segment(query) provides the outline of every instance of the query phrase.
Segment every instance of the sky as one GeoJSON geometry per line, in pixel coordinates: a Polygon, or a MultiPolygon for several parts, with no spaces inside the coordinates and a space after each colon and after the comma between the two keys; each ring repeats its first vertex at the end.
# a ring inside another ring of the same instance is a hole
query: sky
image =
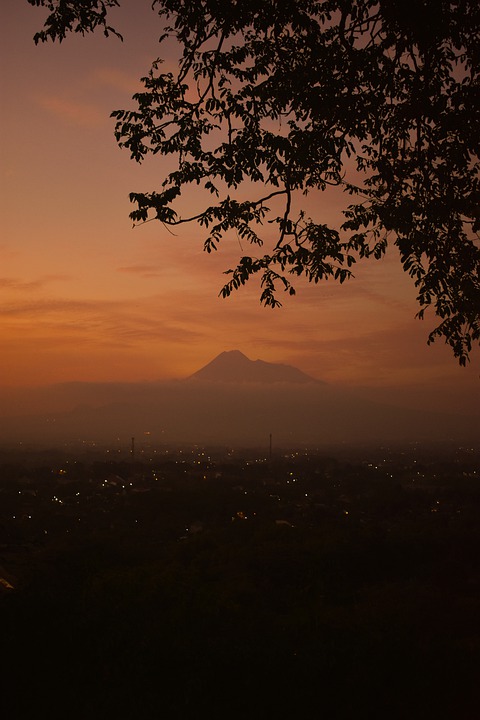
{"type": "MultiPolygon", "coordinates": [[[[131,97],[153,60],[163,53],[157,41],[161,30],[148,0],[125,0],[110,21],[124,35],[124,42],[101,35],[68,37],[62,44],[34,44],[32,37],[41,28],[44,12],[21,0],[1,0],[0,19],[3,28],[0,52],[2,112],[0,119],[1,186],[0,201],[0,385],[4,387],[39,386],[71,381],[128,382],[181,378],[191,374],[224,350],[239,349],[252,359],[292,364],[319,380],[416,407],[471,412],[479,400],[479,353],[474,354],[468,368],[461,368],[443,342],[427,346],[427,334],[434,326],[434,317],[416,321],[415,289],[402,270],[394,247],[383,261],[357,265],[354,279],[341,286],[332,283],[310,286],[299,283],[296,297],[282,297],[283,307],[274,310],[260,306],[258,284],[253,283],[227,299],[217,297],[225,279],[223,271],[235,265],[242,251],[237,240],[227,240],[217,254],[205,255],[199,226],[182,225],[172,234],[155,222],[132,228],[128,192],[157,189],[169,168],[164,158],[150,158],[140,166],[114,143],[112,109],[133,107],[131,97]]],[[[344,201],[339,195],[316,193],[308,198],[308,210],[324,222],[334,222],[344,201]]],[[[165,68],[174,67],[173,47],[166,47],[165,68]]],[[[195,195],[185,200],[195,206],[195,195]]]]}

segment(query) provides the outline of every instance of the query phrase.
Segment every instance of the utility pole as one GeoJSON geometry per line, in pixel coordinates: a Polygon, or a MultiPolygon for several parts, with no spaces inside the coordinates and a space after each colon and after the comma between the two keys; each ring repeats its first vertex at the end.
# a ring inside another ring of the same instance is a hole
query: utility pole
{"type": "Polygon", "coordinates": [[[135,439],[133,436],[131,439],[131,450],[130,450],[132,462],[134,460],[135,454],[135,439]]]}

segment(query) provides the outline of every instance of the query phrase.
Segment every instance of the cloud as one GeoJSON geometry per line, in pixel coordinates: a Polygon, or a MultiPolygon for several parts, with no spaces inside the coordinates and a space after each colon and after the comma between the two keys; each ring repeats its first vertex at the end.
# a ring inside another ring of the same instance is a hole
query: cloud
{"type": "Polygon", "coordinates": [[[121,348],[143,347],[157,343],[162,340],[171,344],[198,341],[205,334],[183,318],[167,312],[164,301],[157,298],[149,298],[137,300],[133,303],[128,301],[80,300],[61,298],[43,298],[43,299],[4,304],[0,306],[0,317],[9,336],[20,338],[26,334],[48,344],[62,345],[81,340],[86,343],[121,348]]]}
{"type": "Polygon", "coordinates": [[[25,281],[15,277],[0,277],[0,289],[13,290],[13,291],[24,292],[35,291],[43,288],[53,282],[64,281],[70,279],[70,276],[62,274],[53,274],[51,275],[45,275],[31,281],[25,281]]]}
{"type": "Polygon", "coordinates": [[[140,87],[139,77],[132,73],[128,72],[124,72],[115,68],[104,66],[95,69],[92,76],[95,83],[103,87],[112,88],[127,94],[129,99],[138,86],[140,87]]]}
{"type": "Polygon", "coordinates": [[[451,351],[443,344],[427,345],[428,328],[423,323],[413,320],[350,338],[348,342],[341,338],[336,338],[307,342],[301,341],[298,345],[291,348],[291,352],[305,356],[307,367],[309,363],[308,358],[322,368],[321,377],[332,382],[357,385],[362,384],[371,386],[408,385],[412,383],[428,383],[436,378],[447,377],[456,373],[458,365],[451,351]]]}
{"type": "Polygon", "coordinates": [[[160,277],[159,267],[152,265],[133,265],[131,266],[120,267],[116,270],[121,273],[133,274],[146,279],[160,277]]]}
{"type": "Polygon", "coordinates": [[[16,278],[6,278],[0,277],[0,289],[4,289],[18,291],[22,292],[35,290],[41,287],[42,283],[38,280],[27,282],[22,281],[16,278]]]}
{"type": "Polygon", "coordinates": [[[63,121],[84,127],[95,128],[107,124],[109,120],[108,114],[93,104],[69,100],[67,98],[50,95],[37,98],[38,104],[45,110],[63,121]]]}

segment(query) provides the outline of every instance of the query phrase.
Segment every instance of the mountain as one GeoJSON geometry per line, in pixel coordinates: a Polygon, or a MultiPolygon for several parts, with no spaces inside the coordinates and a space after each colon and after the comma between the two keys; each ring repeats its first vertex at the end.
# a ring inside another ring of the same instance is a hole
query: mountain
{"type": "Polygon", "coordinates": [[[367,394],[360,395],[352,389],[317,381],[292,366],[250,360],[239,351],[224,352],[187,379],[169,381],[126,383],[68,383],[35,390],[27,389],[0,398],[0,445],[19,442],[53,446],[71,442],[108,444],[109,448],[130,447],[131,436],[137,438],[138,446],[182,442],[243,447],[263,445],[272,434],[276,446],[311,445],[317,446],[336,443],[445,441],[454,439],[460,443],[478,441],[479,412],[433,412],[425,402],[421,407],[400,407],[386,396],[379,402],[367,394]]]}
{"type": "Polygon", "coordinates": [[[241,352],[237,350],[223,352],[202,368],[188,378],[190,380],[199,380],[209,382],[236,383],[259,383],[264,384],[279,383],[314,383],[319,382],[291,365],[271,363],[257,359],[253,361],[248,358],[241,352]]]}

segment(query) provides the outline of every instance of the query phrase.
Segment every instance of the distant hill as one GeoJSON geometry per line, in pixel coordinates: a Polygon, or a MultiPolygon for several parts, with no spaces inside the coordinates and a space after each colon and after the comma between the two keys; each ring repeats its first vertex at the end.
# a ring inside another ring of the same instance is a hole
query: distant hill
{"type": "Polygon", "coordinates": [[[318,381],[292,366],[284,364],[271,363],[261,360],[252,361],[241,352],[237,350],[223,352],[202,368],[189,377],[188,380],[198,380],[210,382],[235,383],[259,383],[264,384],[279,383],[317,383],[318,381]]]}

